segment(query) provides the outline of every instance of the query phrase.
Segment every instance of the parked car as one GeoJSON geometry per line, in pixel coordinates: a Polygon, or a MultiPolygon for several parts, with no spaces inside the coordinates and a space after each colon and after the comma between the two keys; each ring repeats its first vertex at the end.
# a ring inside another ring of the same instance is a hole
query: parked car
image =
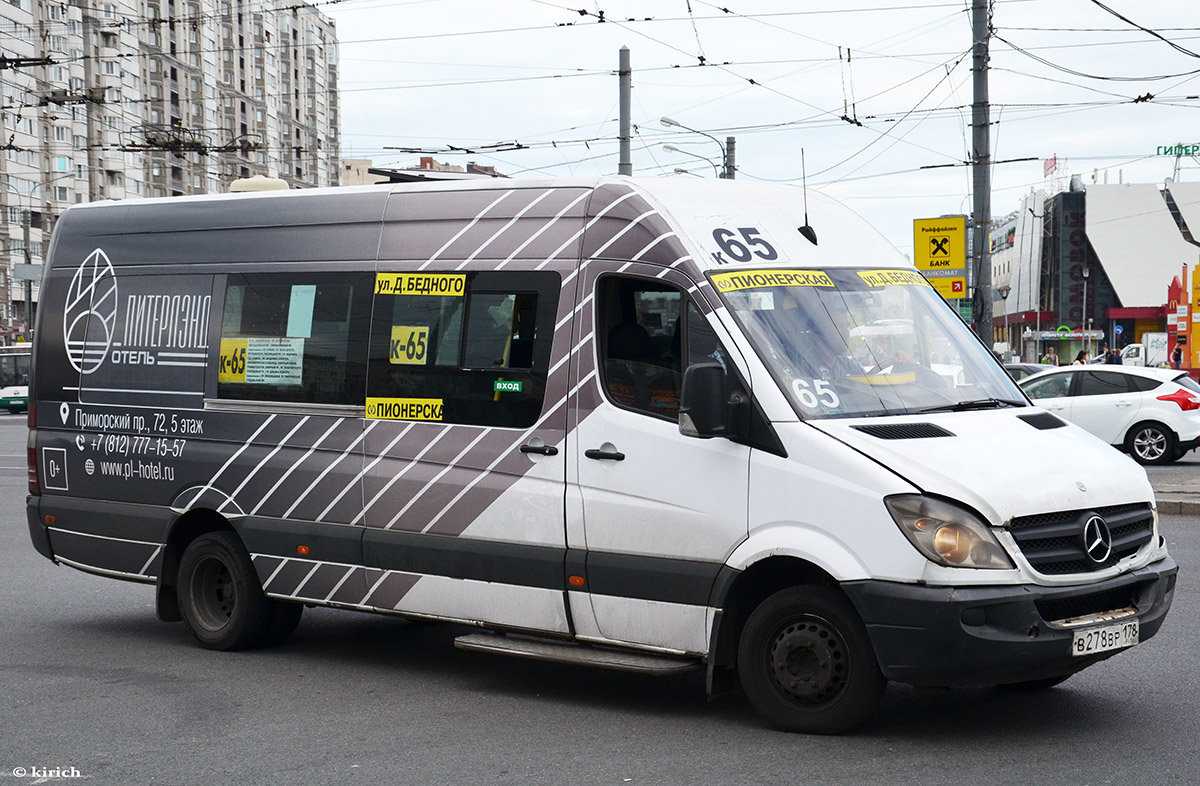
{"type": "Polygon", "coordinates": [[[1200,386],[1184,372],[1168,369],[1101,365],[1052,368],[1018,383],[1035,404],[1081,427],[1107,442],[1127,452],[1141,464],[1162,464],[1174,461],[1200,444],[1200,386]]]}
{"type": "Polygon", "coordinates": [[[26,410],[28,405],[28,387],[24,385],[0,388],[0,408],[5,409],[12,413],[18,413],[26,410]]]}
{"type": "Polygon", "coordinates": [[[1023,363],[1009,363],[1004,366],[1010,375],[1014,380],[1019,381],[1038,373],[1053,368],[1053,366],[1043,364],[1023,363]]]}

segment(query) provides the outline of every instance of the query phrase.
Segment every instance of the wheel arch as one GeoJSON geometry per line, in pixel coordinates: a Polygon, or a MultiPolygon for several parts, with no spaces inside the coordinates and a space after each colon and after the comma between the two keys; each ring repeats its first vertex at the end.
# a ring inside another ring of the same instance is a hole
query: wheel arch
{"type": "Polygon", "coordinates": [[[222,514],[207,508],[188,510],[169,525],[163,548],[163,553],[157,585],[156,610],[158,618],[165,622],[176,622],[182,620],[177,595],[177,581],[181,555],[190,543],[202,535],[218,531],[227,531],[237,535],[236,530],[222,514]]]}
{"type": "Polygon", "coordinates": [[[1122,441],[1122,446],[1134,459],[1143,464],[1155,464],[1166,463],[1173,458],[1179,443],[1179,436],[1175,429],[1162,421],[1151,417],[1136,420],[1128,429],[1122,441]],[[1135,438],[1138,432],[1148,427],[1155,427],[1162,431],[1166,439],[1163,456],[1152,459],[1144,459],[1137,454],[1135,447],[1135,438]]]}
{"type": "Polygon", "coordinates": [[[796,586],[815,585],[838,589],[838,580],[825,569],[813,562],[798,556],[777,554],[764,557],[740,570],[727,568],[722,571],[714,587],[712,605],[717,610],[711,635],[707,671],[707,689],[710,696],[737,691],[737,650],[741,633],[750,614],[765,600],[781,590],[796,586]]]}

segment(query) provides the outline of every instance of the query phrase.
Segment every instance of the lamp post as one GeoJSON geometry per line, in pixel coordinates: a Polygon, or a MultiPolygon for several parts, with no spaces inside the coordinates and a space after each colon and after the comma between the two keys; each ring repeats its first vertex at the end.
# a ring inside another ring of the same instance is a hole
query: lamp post
{"type": "Polygon", "coordinates": [[[1004,334],[1004,342],[1008,347],[1008,352],[1011,357],[1012,347],[1010,339],[1010,330],[1007,321],[1007,313],[1006,302],[1008,297],[1011,292],[1011,286],[1005,285],[996,289],[1002,300],[1002,322],[1004,334]]]}
{"type": "MultiPolygon", "coordinates": [[[[1088,318],[1088,311],[1087,286],[1090,273],[1090,267],[1084,266],[1081,271],[1084,285],[1083,290],[1083,308],[1081,316],[1081,326],[1087,331],[1087,326],[1090,321],[1088,318]]],[[[1084,341],[1086,350],[1090,345],[1090,340],[1086,333],[1084,341]]]]}
{"type": "MultiPolygon", "coordinates": [[[[706,137],[718,145],[722,153],[722,171],[718,172],[718,177],[722,179],[734,179],[735,175],[734,167],[730,159],[728,147],[715,137],[707,133],[684,125],[669,117],[661,117],[660,122],[664,127],[673,128],[680,128],[706,137]]],[[[735,137],[728,137],[727,142],[732,144],[735,137]]],[[[680,149],[679,152],[687,152],[680,149]]],[[[677,150],[679,148],[671,148],[677,150]]]]}
{"type": "Polygon", "coordinates": [[[722,178],[723,176],[714,162],[706,157],[678,147],[670,144],[664,144],[662,149],[668,152],[678,152],[698,158],[706,162],[712,166],[717,177],[722,178]]]}
{"type": "MultiPolygon", "coordinates": [[[[25,266],[25,273],[30,274],[32,265],[31,256],[31,202],[32,196],[23,194],[6,178],[5,186],[19,197],[26,197],[27,201],[25,208],[21,210],[23,242],[23,255],[25,266]]],[[[28,341],[32,323],[32,278],[24,278],[25,310],[25,324],[24,333],[28,341]]]]}

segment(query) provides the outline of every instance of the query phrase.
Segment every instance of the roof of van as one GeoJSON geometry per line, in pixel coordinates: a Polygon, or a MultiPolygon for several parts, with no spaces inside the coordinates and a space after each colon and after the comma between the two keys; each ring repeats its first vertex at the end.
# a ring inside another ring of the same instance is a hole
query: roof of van
{"type": "Polygon", "coordinates": [[[378,259],[449,261],[525,258],[572,259],[602,256],[689,268],[694,272],[747,268],[912,267],[902,255],[858,215],[812,188],[728,180],[604,177],[390,184],[98,202],[71,206],[59,220],[54,235],[53,264],[68,264],[102,247],[115,266],[169,262],[322,261],[378,259]],[[808,223],[819,241],[812,244],[798,230],[808,223]]]}

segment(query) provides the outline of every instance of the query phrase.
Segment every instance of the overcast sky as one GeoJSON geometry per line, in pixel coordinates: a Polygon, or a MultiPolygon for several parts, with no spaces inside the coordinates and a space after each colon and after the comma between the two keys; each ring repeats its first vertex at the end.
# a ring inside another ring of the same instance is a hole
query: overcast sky
{"type": "MultiPolygon", "coordinates": [[[[421,155],[390,148],[422,148],[441,162],[486,164],[515,177],[611,174],[617,172],[618,49],[629,46],[633,71],[633,173],[643,176],[712,177],[722,155],[718,144],[697,133],[662,127],[663,115],[721,140],[734,135],[739,179],[800,183],[802,147],[810,186],[843,201],[877,226],[902,253],[912,252],[912,219],[970,212],[969,128],[972,97],[970,3],[904,0],[723,1],[683,0],[487,0],[338,0],[318,6],[339,26],[342,157],[372,159],[379,166],[415,166],[421,155]],[[668,143],[694,155],[662,150],[668,143]]],[[[1200,141],[1200,13],[1195,0],[1102,0],[1119,17],[1094,0],[994,0],[990,66],[994,217],[1007,215],[1030,188],[1062,189],[1072,173],[1089,182],[1162,182],[1175,173],[1176,158],[1155,154],[1159,146],[1200,141]],[[1059,171],[1045,178],[1042,160],[1057,156],[1059,171]]],[[[1200,163],[1187,155],[1178,162],[1180,180],[1200,180],[1200,163]]]]}

